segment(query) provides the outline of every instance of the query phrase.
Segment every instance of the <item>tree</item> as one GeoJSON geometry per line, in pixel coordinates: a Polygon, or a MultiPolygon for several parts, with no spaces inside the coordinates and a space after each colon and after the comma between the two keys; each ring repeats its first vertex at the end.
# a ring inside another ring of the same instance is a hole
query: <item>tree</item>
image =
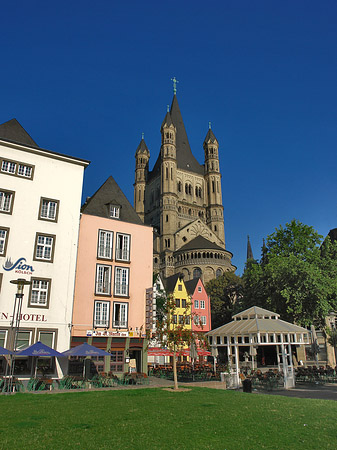
{"type": "Polygon", "coordinates": [[[321,237],[312,227],[305,225],[298,221],[293,220],[284,227],[280,226],[274,233],[267,237],[267,241],[264,247],[261,262],[255,266],[251,265],[247,268],[243,276],[244,282],[244,304],[249,307],[254,304],[279,313],[283,319],[305,326],[313,324],[320,326],[324,324],[324,319],[331,309],[335,309],[337,305],[336,299],[337,295],[337,243],[332,243],[328,237],[321,247],[321,237]]]}
{"type": "Polygon", "coordinates": [[[225,272],[222,276],[209,281],[206,285],[206,290],[211,300],[211,305],[212,327],[214,329],[230,321],[234,312],[238,311],[242,295],[243,283],[241,278],[232,272],[225,272]]]}
{"type": "Polygon", "coordinates": [[[327,328],[326,330],[328,337],[328,343],[333,347],[334,351],[335,359],[337,363],[337,330],[335,329],[327,328]]]}

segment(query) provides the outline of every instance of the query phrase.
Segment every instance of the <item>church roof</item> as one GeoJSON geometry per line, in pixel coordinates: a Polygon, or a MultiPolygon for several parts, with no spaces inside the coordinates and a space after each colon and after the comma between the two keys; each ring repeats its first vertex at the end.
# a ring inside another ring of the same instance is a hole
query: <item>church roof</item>
{"type": "MultiPolygon", "coordinates": [[[[170,111],[166,115],[162,125],[164,125],[166,120],[172,120],[172,122],[176,128],[176,150],[177,168],[180,169],[199,174],[204,175],[204,168],[202,164],[201,166],[192,153],[182,117],[176,95],[174,95],[170,111]]],[[[160,172],[161,156],[159,152],[157,160],[148,178],[150,178],[160,172]]]]}
{"type": "Polygon", "coordinates": [[[218,141],[217,140],[213,132],[210,127],[210,129],[209,129],[204,141],[204,145],[206,142],[207,144],[209,140],[210,141],[213,143],[218,141]]]}
{"type": "Polygon", "coordinates": [[[171,117],[171,115],[169,111],[167,111],[166,115],[163,121],[161,127],[161,131],[164,126],[165,125],[169,126],[173,124],[171,117]]]}
{"type": "Polygon", "coordinates": [[[11,141],[16,143],[30,146],[35,147],[39,147],[36,143],[25,130],[15,118],[14,118],[0,125],[0,138],[11,141]]]}
{"type": "Polygon", "coordinates": [[[142,138],[136,150],[136,155],[138,152],[145,153],[143,152],[148,152],[149,154],[149,150],[145,142],[144,138],[142,138]]]}
{"type": "Polygon", "coordinates": [[[183,246],[179,249],[176,251],[197,250],[208,249],[213,250],[217,250],[224,251],[224,248],[223,248],[203,237],[199,235],[183,246]]]}
{"type": "Polygon", "coordinates": [[[93,196],[88,199],[82,207],[81,212],[84,214],[107,218],[111,218],[109,214],[109,206],[112,205],[120,207],[119,219],[114,219],[135,224],[144,225],[143,223],[135,211],[118,185],[111,175],[100,188],[95,192],[93,196]]]}

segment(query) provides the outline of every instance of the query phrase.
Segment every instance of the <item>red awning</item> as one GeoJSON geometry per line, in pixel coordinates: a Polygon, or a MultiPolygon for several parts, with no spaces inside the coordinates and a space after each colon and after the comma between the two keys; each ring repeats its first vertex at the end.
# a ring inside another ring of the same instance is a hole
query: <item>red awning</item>
{"type": "Polygon", "coordinates": [[[148,356],[173,356],[173,352],[170,351],[165,349],[154,347],[150,347],[152,348],[148,348],[148,356]]]}

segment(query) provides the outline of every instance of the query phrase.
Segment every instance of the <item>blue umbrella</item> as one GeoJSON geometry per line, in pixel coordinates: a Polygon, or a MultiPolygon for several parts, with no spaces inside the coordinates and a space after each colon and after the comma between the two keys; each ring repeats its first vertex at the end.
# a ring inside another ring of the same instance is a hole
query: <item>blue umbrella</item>
{"type": "Polygon", "coordinates": [[[9,355],[13,353],[13,352],[7,349],[0,346],[0,355],[9,355]]]}
{"type": "Polygon", "coordinates": [[[16,353],[17,356],[26,356],[45,357],[61,357],[65,356],[61,353],[60,353],[39,341],[34,344],[28,347],[27,348],[16,353]]]}
{"type": "Polygon", "coordinates": [[[86,343],[84,343],[80,345],[72,348],[62,353],[63,356],[110,356],[110,353],[90,345],[86,343]]]}

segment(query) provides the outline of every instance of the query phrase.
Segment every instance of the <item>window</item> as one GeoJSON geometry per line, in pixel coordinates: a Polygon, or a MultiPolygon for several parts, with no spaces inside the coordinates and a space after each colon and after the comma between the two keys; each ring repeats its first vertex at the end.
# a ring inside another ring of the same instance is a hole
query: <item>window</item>
{"type": "Polygon", "coordinates": [[[200,300],[200,307],[201,309],[205,309],[205,301],[204,300],[200,300]]]}
{"type": "Polygon", "coordinates": [[[182,291],[182,286],[180,283],[178,286],[178,291],[182,291]]]}
{"type": "Polygon", "coordinates": [[[194,305],[197,310],[199,307],[199,301],[197,300],[195,300],[194,305]]]}
{"type": "Polygon", "coordinates": [[[32,179],[33,177],[34,166],[28,165],[27,164],[15,161],[7,160],[3,159],[2,161],[1,159],[1,172],[4,173],[11,175],[27,178],[32,179]]]}
{"type": "Polygon", "coordinates": [[[177,315],[173,315],[173,324],[177,324],[177,315]]]}
{"type": "Polygon", "coordinates": [[[200,324],[203,326],[207,325],[206,324],[206,316],[200,316],[200,324]]]}
{"type": "Polygon", "coordinates": [[[49,307],[50,287],[51,283],[51,279],[43,279],[31,278],[32,284],[30,289],[29,306],[32,307],[49,307]]]}
{"type": "Polygon", "coordinates": [[[120,207],[115,205],[110,205],[109,210],[109,216],[112,218],[119,218],[120,216],[120,207]]]}
{"type": "Polygon", "coordinates": [[[16,346],[16,350],[22,350],[29,346],[31,343],[31,331],[18,331],[17,335],[16,346]]]}
{"type": "Polygon", "coordinates": [[[130,260],[130,235],[125,234],[117,233],[116,240],[116,258],[117,260],[128,261],[130,260]]]}
{"type": "Polygon", "coordinates": [[[200,278],[202,274],[202,273],[201,269],[197,267],[197,269],[196,267],[193,271],[193,278],[200,278]]]}
{"type": "Polygon", "coordinates": [[[127,328],[128,326],[128,305],[129,304],[125,303],[114,302],[113,321],[113,328],[127,328]]]}
{"type": "Polygon", "coordinates": [[[197,315],[195,315],[193,319],[194,320],[194,324],[197,325],[199,325],[199,316],[197,315]]]}
{"type": "Polygon", "coordinates": [[[217,269],[216,272],[216,278],[218,278],[222,276],[222,270],[221,269],[217,269]]]}
{"type": "Polygon", "coordinates": [[[7,331],[5,330],[0,330],[0,346],[2,347],[6,347],[6,345],[7,331]]]}
{"type": "Polygon", "coordinates": [[[180,325],[184,325],[185,320],[184,322],[184,316],[183,315],[179,315],[179,323],[180,325]]]}
{"type": "Polygon", "coordinates": [[[98,258],[109,259],[111,260],[112,258],[113,235],[113,232],[110,231],[100,230],[99,229],[98,236],[98,248],[97,255],[98,253],[98,258]]]}
{"type": "Polygon", "coordinates": [[[6,254],[7,245],[9,232],[9,228],[0,227],[0,256],[5,256],[6,254]]]}
{"type": "Polygon", "coordinates": [[[198,286],[198,292],[202,293],[200,292],[202,292],[202,287],[200,286],[198,286]]]}
{"type": "Polygon", "coordinates": [[[110,295],[111,293],[111,266],[105,265],[97,264],[96,269],[96,291],[95,289],[96,294],[103,294],[110,295]]]}
{"type": "Polygon", "coordinates": [[[42,220],[57,222],[59,205],[59,201],[53,199],[41,198],[40,205],[39,215],[39,219],[42,220]]]}
{"type": "Polygon", "coordinates": [[[129,268],[115,267],[115,276],[114,293],[115,295],[128,296],[129,292],[129,268]]]}
{"type": "Polygon", "coordinates": [[[34,255],[34,260],[53,262],[54,255],[55,237],[54,235],[48,235],[38,234],[36,235],[34,255]]]}
{"type": "Polygon", "coordinates": [[[104,372],[104,356],[94,356],[96,357],[91,357],[91,359],[94,364],[96,368],[98,373],[100,373],[104,372]]]}
{"type": "Polygon", "coordinates": [[[101,327],[108,328],[109,324],[110,302],[100,301],[95,301],[94,304],[94,327],[101,327]]]}
{"type": "Polygon", "coordinates": [[[124,351],[111,351],[111,357],[110,370],[113,372],[124,372],[124,351]]]}
{"type": "Polygon", "coordinates": [[[14,192],[10,191],[2,190],[0,190],[0,212],[10,214],[12,214],[14,196],[14,192]]]}
{"type": "Polygon", "coordinates": [[[185,318],[185,324],[188,325],[190,324],[190,315],[186,315],[185,318]]]}
{"type": "Polygon", "coordinates": [[[182,299],[181,302],[181,306],[182,308],[186,308],[186,299],[182,299]]]}
{"type": "Polygon", "coordinates": [[[176,307],[180,308],[180,299],[176,299],[176,307]]]}
{"type": "Polygon", "coordinates": [[[53,331],[39,331],[38,336],[38,340],[42,342],[44,344],[52,348],[56,347],[55,346],[55,332],[53,331]]]}

